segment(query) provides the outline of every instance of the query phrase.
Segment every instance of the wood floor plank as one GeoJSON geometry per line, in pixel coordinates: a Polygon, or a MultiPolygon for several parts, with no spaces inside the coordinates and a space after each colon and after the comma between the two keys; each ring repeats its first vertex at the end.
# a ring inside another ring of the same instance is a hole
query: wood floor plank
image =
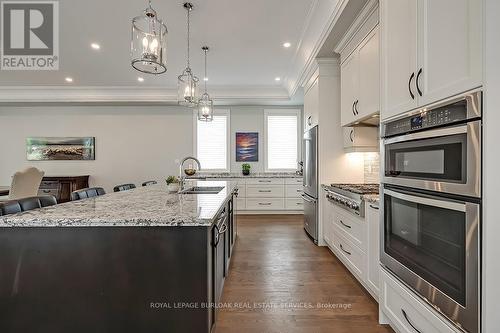
{"type": "Polygon", "coordinates": [[[238,215],[238,237],[232,259],[229,275],[226,280],[221,302],[224,306],[219,313],[216,326],[216,333],[236,332],[241,333],[261,332],[320,333],[384,333],[393,332],[389,326],[378,325],[378,305],[343,265],[327,248],[315,246],[305,234],[303,228],[303,215],[238,215]]]}

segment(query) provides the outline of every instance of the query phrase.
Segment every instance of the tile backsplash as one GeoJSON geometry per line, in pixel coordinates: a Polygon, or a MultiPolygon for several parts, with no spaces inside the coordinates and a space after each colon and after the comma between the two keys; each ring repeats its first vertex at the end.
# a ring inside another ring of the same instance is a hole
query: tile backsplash
{"type": "Polygon", "coordinates": [[[378,183],[380,182],[379,165],[379,153],[364,153],[364,183],[378,183]]]}

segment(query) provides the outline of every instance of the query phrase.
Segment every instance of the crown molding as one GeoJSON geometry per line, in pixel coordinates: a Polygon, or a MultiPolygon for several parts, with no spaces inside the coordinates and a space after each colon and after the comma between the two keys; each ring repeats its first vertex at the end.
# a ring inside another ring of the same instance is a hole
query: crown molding
{"type": "MultiPolygon", "coordinates": [[[[151,87],[121,86],[81,86],[77,87],[57,86],[2,86],[0,89],[0,104],[35,103],[129,103],[152,104],[177,104],[177,89],[173,88],[151,87]]],[[[278,86],[248,86],[226,87],[212,87],[211,94],[215,104],[232,104],[254,100],[259,103],[285,103],[291,100],[285,88],[278,86]]]]}
{"type": "Polygon", "coordinates": [[[286,87],[290,96],[294,95],[299,87],[304,86],[317,67],[315,60],[322,46],[325,42],[349,0],[340,0],[338,1],[323,1],[317,2],[309,19],[310,23],[307,26],[299,49],[297,52],[298,55],[292,65],[293,72],[287,76],[286,87]]]}

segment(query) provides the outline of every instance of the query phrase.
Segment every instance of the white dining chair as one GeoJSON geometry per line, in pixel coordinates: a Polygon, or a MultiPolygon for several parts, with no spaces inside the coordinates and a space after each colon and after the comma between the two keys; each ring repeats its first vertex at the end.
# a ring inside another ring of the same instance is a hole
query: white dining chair
{"type": "Polygon", "coordinates": [[[12,181],[7,200],[15,200],[28,197],[36,196],[38,192],[42,179],[44,175],[44,172],[34,167],[30,167],[26,169],[15,173],[12,178],[12,181]]]}

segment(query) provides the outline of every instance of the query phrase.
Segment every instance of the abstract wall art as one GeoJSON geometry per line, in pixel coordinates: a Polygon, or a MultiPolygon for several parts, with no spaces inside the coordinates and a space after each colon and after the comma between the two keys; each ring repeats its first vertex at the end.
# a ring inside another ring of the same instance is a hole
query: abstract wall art
{"type": "Polygon", "coordinates": [[[32,161],[59,160],[95,160],[95,137],[30,137],[26,139],[26,144],[27,160],[32,161]]]}
{"type": "Polygon", "coordinates": [[[236,162],[258,162],[258,146],[259,144],[258,139],[258,132],[251,132],[247,133],[237,132],[236,135],[236,162]]]}

